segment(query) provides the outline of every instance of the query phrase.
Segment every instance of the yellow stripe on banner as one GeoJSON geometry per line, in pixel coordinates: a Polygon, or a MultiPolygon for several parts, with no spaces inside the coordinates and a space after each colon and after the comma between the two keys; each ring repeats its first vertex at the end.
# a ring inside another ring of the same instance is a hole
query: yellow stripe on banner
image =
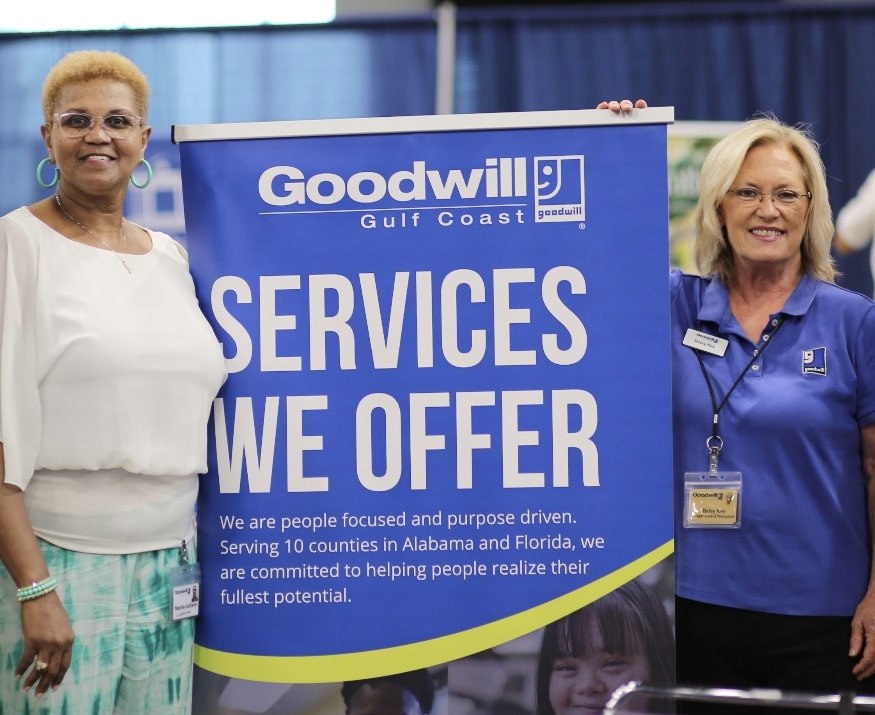
{"type": "Polygon", "coordinates": [[[263,682],[286,683],[318,683],[367,678],[390,673],[402,672],[452,661],[510,641],[536,630],[601,597],[640,575],[672,554],[674,545],[672,540],[612,573],[588,585],[531,609],[476,628],[430,640],[384,649],[337,655],[280,657],[237,654],[214,650],[196,645],[194,653],[195,664],[204,669],[225,676],[263,682]]]}

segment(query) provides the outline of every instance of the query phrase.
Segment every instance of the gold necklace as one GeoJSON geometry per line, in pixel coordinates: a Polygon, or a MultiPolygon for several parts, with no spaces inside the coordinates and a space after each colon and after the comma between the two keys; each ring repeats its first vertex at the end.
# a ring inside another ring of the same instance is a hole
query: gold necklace
{"type": "Polygon", "coordinates": [[[120,227],[123,239],[124,251],[124,255],[120,254],[108,244],[98,235],[82,224],[77,220],[66,210],[62,204],[58,193],[55,194],[56,203],[63,214],[78,226],[100,242],[105,248],[115,254],[130,275],[133,271],[127,260],[127,245],[126,234],[124,228],[124,219],[120,222],[120,227]]]}

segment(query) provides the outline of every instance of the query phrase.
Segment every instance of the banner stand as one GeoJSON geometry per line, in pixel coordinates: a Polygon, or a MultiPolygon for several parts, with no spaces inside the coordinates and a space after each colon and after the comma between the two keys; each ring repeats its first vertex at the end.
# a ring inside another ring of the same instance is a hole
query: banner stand
{"type": "Polygon", "coordinates": [[[172,128],[180,150],[187,246],[199,298],[224,347],[230,376],[214,405],[208,471],[200,483],[198,552],[204,576],[197,633],[195,713],[355,713],[343,696],[362,699],[418,690],[407,675],[427,672],[432,695],[413,694],[421,712],[469,712],[468,704],[511,700],[523,710],[534,707],[538,651],[547,647],[551,625],[570,617],[589,624],[596,607],[639,607],[652,596],[659,607],[672,598],[672,500],[666,128],[673,120],[672,108],[651,108],[622,115],[596,110],[187,126],[172,128]]]}

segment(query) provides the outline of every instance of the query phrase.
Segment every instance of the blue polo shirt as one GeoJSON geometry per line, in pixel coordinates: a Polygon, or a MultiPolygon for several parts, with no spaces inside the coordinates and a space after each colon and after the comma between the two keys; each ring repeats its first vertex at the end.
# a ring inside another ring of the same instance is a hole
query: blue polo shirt
{"type": "Polygon", "coordinates": [[[770,334],[781,317],[785,318],[766,349],[746,368],[756,350],[762,351],[765,342],[751,343],[731,313],[727,289],[718,278],[693,276],[676,270],[671,272],[676,552],[676,591],[682,597],[724,606],[791,615],[851,615],[866,591],[870,572],[871,544],[859,429],[875,421],[875,305],[869,298],[808,276],[804,277],[779,314],[775,314],[765,332],[770,334]],[[726,339],[729,344],[724,357],[701,353],[718,403],[743,371],[743,378],[720,412],[719,433],[725,442],[719,460],[719,470],[742,472],[741,527],[736,529],[683,529],[683,473],[708,470],[707,438],[711,435],[713,409],[706,382],[694,350],[681,344],[688,327],[726,339]]]}

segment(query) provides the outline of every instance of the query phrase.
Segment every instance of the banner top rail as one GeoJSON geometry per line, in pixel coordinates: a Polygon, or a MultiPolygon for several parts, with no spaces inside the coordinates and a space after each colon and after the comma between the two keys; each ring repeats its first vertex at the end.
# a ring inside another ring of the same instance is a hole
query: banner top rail
{"type": "Polygon", "coordinates": [[[189,125],[172,125],[171,138],[174,143],[194,141],[216,141],[242,139],[258,139],[303,136],[326,136],[425,132],[487,130],[546,127],[634,124],[672,124],[674,120],[674,107],[652,107],[619,114],[611,111],[594,109],[520,112],[432,115],[254,122],[189,125]]]}

